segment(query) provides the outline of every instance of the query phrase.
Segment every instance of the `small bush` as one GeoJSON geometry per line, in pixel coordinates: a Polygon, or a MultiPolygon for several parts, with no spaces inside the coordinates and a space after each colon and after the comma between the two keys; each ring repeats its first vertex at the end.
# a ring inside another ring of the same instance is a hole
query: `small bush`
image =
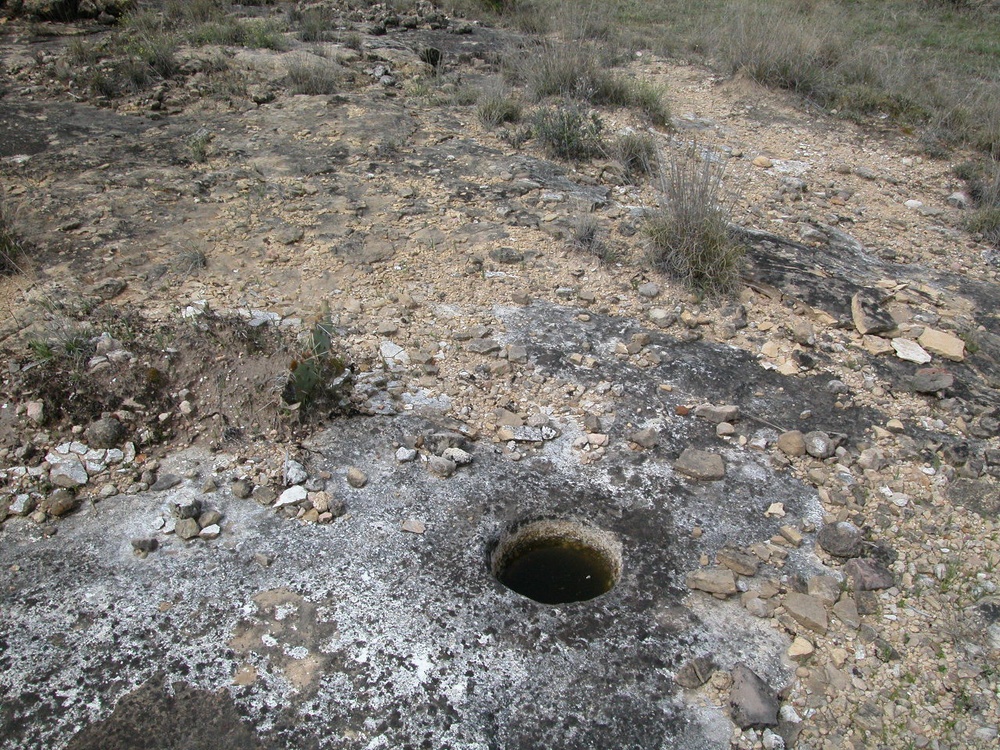
{"type": "Polygon", "coordinates": [[[569,160],[585,160],[596,156],[602,152],[603,146],[601,135],[603,124],[597,115],[592,113],[588,114],[575,105],[564,105],[553,108],[544,108],[536,113],[533,123],[533,133],[551,156],[569,160]]]}
{"type": "Polygon", "coordinates": [[[331,95],[337,93],[339,81],[339,73],[337,69],[318,60],[299,59],[291,63],[288,67],[287,79],[293,93],[311,95],[331,95]]]}
{"type": "Polygon", "coordinates": [[[612,154],[622,165],[628,178],[633,182],[646,175],[653,173],[657,163],[657,151],[656,142],[651,134],[630,132],[619,136],[613,144],[612,154]]]}
{"type": "Polygon", "coordinates": [[[521,118],[522,111],[520,103],[511,95],[509,91],[498,87],[485,90],[479,99],[476,112],[479,120],[484,126],[491,129],[505,123],[517,123],[521,118]]]}
{"type": "Polygon", "coordinates": [[[252,19],[244,22],[228,16],[219,20],[208,21],[197,26],[188,33],[188,39],[192,44],[203,45],[238,46],[255,49],[282,49],[284,45],[280,27],[273,21],[264,19],[252,19]]]}
{"type": "Polygon", "coordinates": [[[968,231],[982,234],[985,241],[1000,247],[1000,165],[996,162],[987,162],[982,164],[966,163],[955,168],[956,174],[967,182],[969,194],[975,206],[975,210],[965,224],[968,231]]]}
{"type": "Polygon", "coordinates": [[[741,71],[760,84],[789,89],[825,101],[830,101],[834,94],[834,80],[831,72],[843,54],[842,42],[831,33],[827,33],[831,27],[796,13],[791,7],[769,4],[745,3],[736,8],[731,20],[721,31],[719,47],[720,54],[734,73],[741,71]]]}
{"type": "Polygon", "coordinates": [[[663,206],[647,218],[644,229],[649,242],[650,260],[659,268],[684,282],[693,290],[701,294],[711,295],[732,293],[738,287],[744,251],[730,236],[728,228],[731,210],[721,191],[725,166],[699,154],[693,146],[680,156],[673,159],[662,175],[663,206]]]}
{"type": "Polygon", "coordinates": [[[570,243],[573,248],[597,257],[603,263],[610,263],[616,261],[619,255],[615,247],[607,241],[597,218],[591,215],[585,215],[578,218],[574,223],[571,230],[570,243]]]}
{"type": "Polygon", "coordinates": [[[670,113],[662,89],[647,82],[634,80],[610,69],[614,61],[604,53],[587,44],[570,45],[546,42],[534,55],[523,55],[515,61],[507,62],[508,75],[516,79],[523,79],[532,95],[537,99],[553,96],[575,99],[596,105],[632,108],[646,114],[656,126],[665,126],[669,123],[670,113]]]}
{"type": "Polygon", "coordinates": [[[304,419],[320,411],[342,413],[350,409],[350,397],[353,385],[352,372],[344,356],[334,351],[333,343],[334,327],[327,312],[315,325],[310,335],[307,345],[299,357],[291,362],[289,376],[281,395],[286,404],[300,406],[299,416],[304,419]]]}
{"type": "Polygon", "coordinates": [[[24,245],[14,226],[13,213],[4,202],[0,201],[0,275],[12,275],[20,271],[18,261],[24,253],[24,245]]]}

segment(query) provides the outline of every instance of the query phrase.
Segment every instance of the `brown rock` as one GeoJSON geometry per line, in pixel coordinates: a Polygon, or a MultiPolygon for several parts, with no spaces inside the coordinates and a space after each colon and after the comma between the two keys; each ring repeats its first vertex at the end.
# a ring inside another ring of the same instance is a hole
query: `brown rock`
{"type": "Polygon", "coordinates": [[[777,447],[786,455],[790,457],[799,457],[804,455],[806,451],[804,436],[802,432],[797,430],[791,430],[780,435],[777,441],[777,447]]]}
{"type": "Polygon", "coordinates": [[[686,584],[690,589],[704,591],[709,593],[729,595],[737,593],[736,577],[731,569],[720,567],[715,567],[696,570],[688,573],[686,577],[686,584]]]}
{"type": "Polygon", "coordinates": [[[815,597],[804,594],[794,592],[788,594],[783,601],[783,605],[790,616],[797,622],[807,628],[821,634],[826,634],[828,627],[828,617],[826,609],[822,601],[815,597]]]}
{"type": "Polygon", "coordinates": [[[756,575],[759,565],[757,558],[752,555],[735,550],[726,548],[719,550],[716,556],[718,563],[740,575],[750,577],[756,575]]]}

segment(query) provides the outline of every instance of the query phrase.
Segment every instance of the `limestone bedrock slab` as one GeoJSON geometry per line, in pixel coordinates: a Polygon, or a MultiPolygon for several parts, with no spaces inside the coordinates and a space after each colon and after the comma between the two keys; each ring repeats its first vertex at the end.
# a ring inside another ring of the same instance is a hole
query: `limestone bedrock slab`
{"type": "MultiPolygon", "coordinates": [[[[309,441],[310,473],[342,476],[349,466],[363,466],[369,483],[349,491],[349,514],[329,524],[304,524],[254,500],[233,497],[239,463],[219,474],[212,506],[226,518],[221,536],[211,544],[159,534],[160,547],[139,558],[129,540],[146,537],[166,504],[197,493],[191,483],[89,505],[62,519],[54,538],[28,519],[8,519],[0,546],[0,582],[6,597],[0,616],[10,666],[0,682],[0,701],[15,719],[11,747],[63,747],[81,730],[94,747],[111,747],[133,719],[142,733],[169,729],[133,706],[172,706],[170,727],[202,726],[206,719],[195,708],[233,695],[224,712],[263,748],[304,746],[303,738],[323,737],[331,749],[351,750],[379,738],[393,748],[427,737],[430,746],[577,747],[676,747],[709,750],[727,745],[734,728],[725,710],[700,707],[672,680],[680,666],[706,653],[726,667],[743,662],[770,685],[787,684],[789,638],[746,610],[688,590],[683,578],[726,545],[741,549],[777,534],[783,519],[764,515],[769,505],[780,502],[790,517],[819,523],[823,515],[814,489],[771,468],[768,454],[725,448],[725,476],[714,482],[690,482],[673,470],[671,457],[694,445],[716,445],[713,426],[701,419],[657,422],[658,444],[638,452],[625,436],[648,421],[649,393],[661,393],[670,411],[684,398],[738,404],[792,424],[804,402],[816,405],[816,426],[834,433],[862,434],[852,418],[870,424],[873,416],[834,406],[820,379],[789,382],[730,347],[678,340],[652,329],[649,349],[663,355],[661,364],[645,369],[615,361],[573,369],[564,356],[589,340],[612,340],[637,324],[595,314],[575,323],[575,309],[534,305],[498,311],[508,342],[527,347],[530,360],[547,375],[595,389],[602,381],[622,385],[606,457],[585,465],[573,443],[582,433],[569,421],[557,424],[562,433],[514,464],[484,441],[470,443],[471,462],[444,481],[428,471],[425,461],[398,462],[394,450],[407,435],[438,434],[443,426],[410,416],[341,419],[309,441]],[[542,606],[507,589],[494,578],[486,562],[502,533],[531,518],[569,518],[602,528],[623,543],[623,576],[611,591],[586,603],[542,606]],[[448,712],[402,711],[393,722],[370,726],[386,706],[449,705],[448,712]],[[422,522],[424,534],[403,531],[408,518],[422,522]],[[561,732],[568,718],[577,726],[571,744],[561,732]],[[53,622],[85,625],[59,628],[60,639],[51,639],[53,622]],[[657,389],[664,381],[677,385],[678,396],[657,389]],[[273,706],[289,707],[276,721],[273,706]],[[196,699],[170,703],[180,693],[196,699]]],[[[193,450],[162,459],[161,473],[209,476],[222,456],[193,450]]],[[[809,543],[789,551],[784,571],[807,578],[819,572],[809,543]]]]}

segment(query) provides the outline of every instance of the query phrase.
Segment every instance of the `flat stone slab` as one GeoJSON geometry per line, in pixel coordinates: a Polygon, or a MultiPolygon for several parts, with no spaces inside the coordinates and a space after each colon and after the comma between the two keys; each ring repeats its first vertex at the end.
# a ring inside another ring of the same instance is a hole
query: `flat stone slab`
{"type": "Polygon", "coordinates": [[[676,471],[697,481],[712,481],[722,479],[725,475],[725,464],[721,455],[694,448],[686,448],[673,466],[676,471]]]}

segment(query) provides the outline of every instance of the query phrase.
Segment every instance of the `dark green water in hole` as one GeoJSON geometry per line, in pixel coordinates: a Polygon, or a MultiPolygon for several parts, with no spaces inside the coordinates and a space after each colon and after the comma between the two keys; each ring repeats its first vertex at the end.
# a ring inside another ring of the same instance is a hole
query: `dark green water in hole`
{"type": "Polygon", "coordinates": [[[613,570],[603,555],[588,547],[561,540],[543,540],[517,551],[497,577],[508,588],[535,601],[548,604],[554,604],[590,600],[610,590],[614,584],[613,570]]]}

